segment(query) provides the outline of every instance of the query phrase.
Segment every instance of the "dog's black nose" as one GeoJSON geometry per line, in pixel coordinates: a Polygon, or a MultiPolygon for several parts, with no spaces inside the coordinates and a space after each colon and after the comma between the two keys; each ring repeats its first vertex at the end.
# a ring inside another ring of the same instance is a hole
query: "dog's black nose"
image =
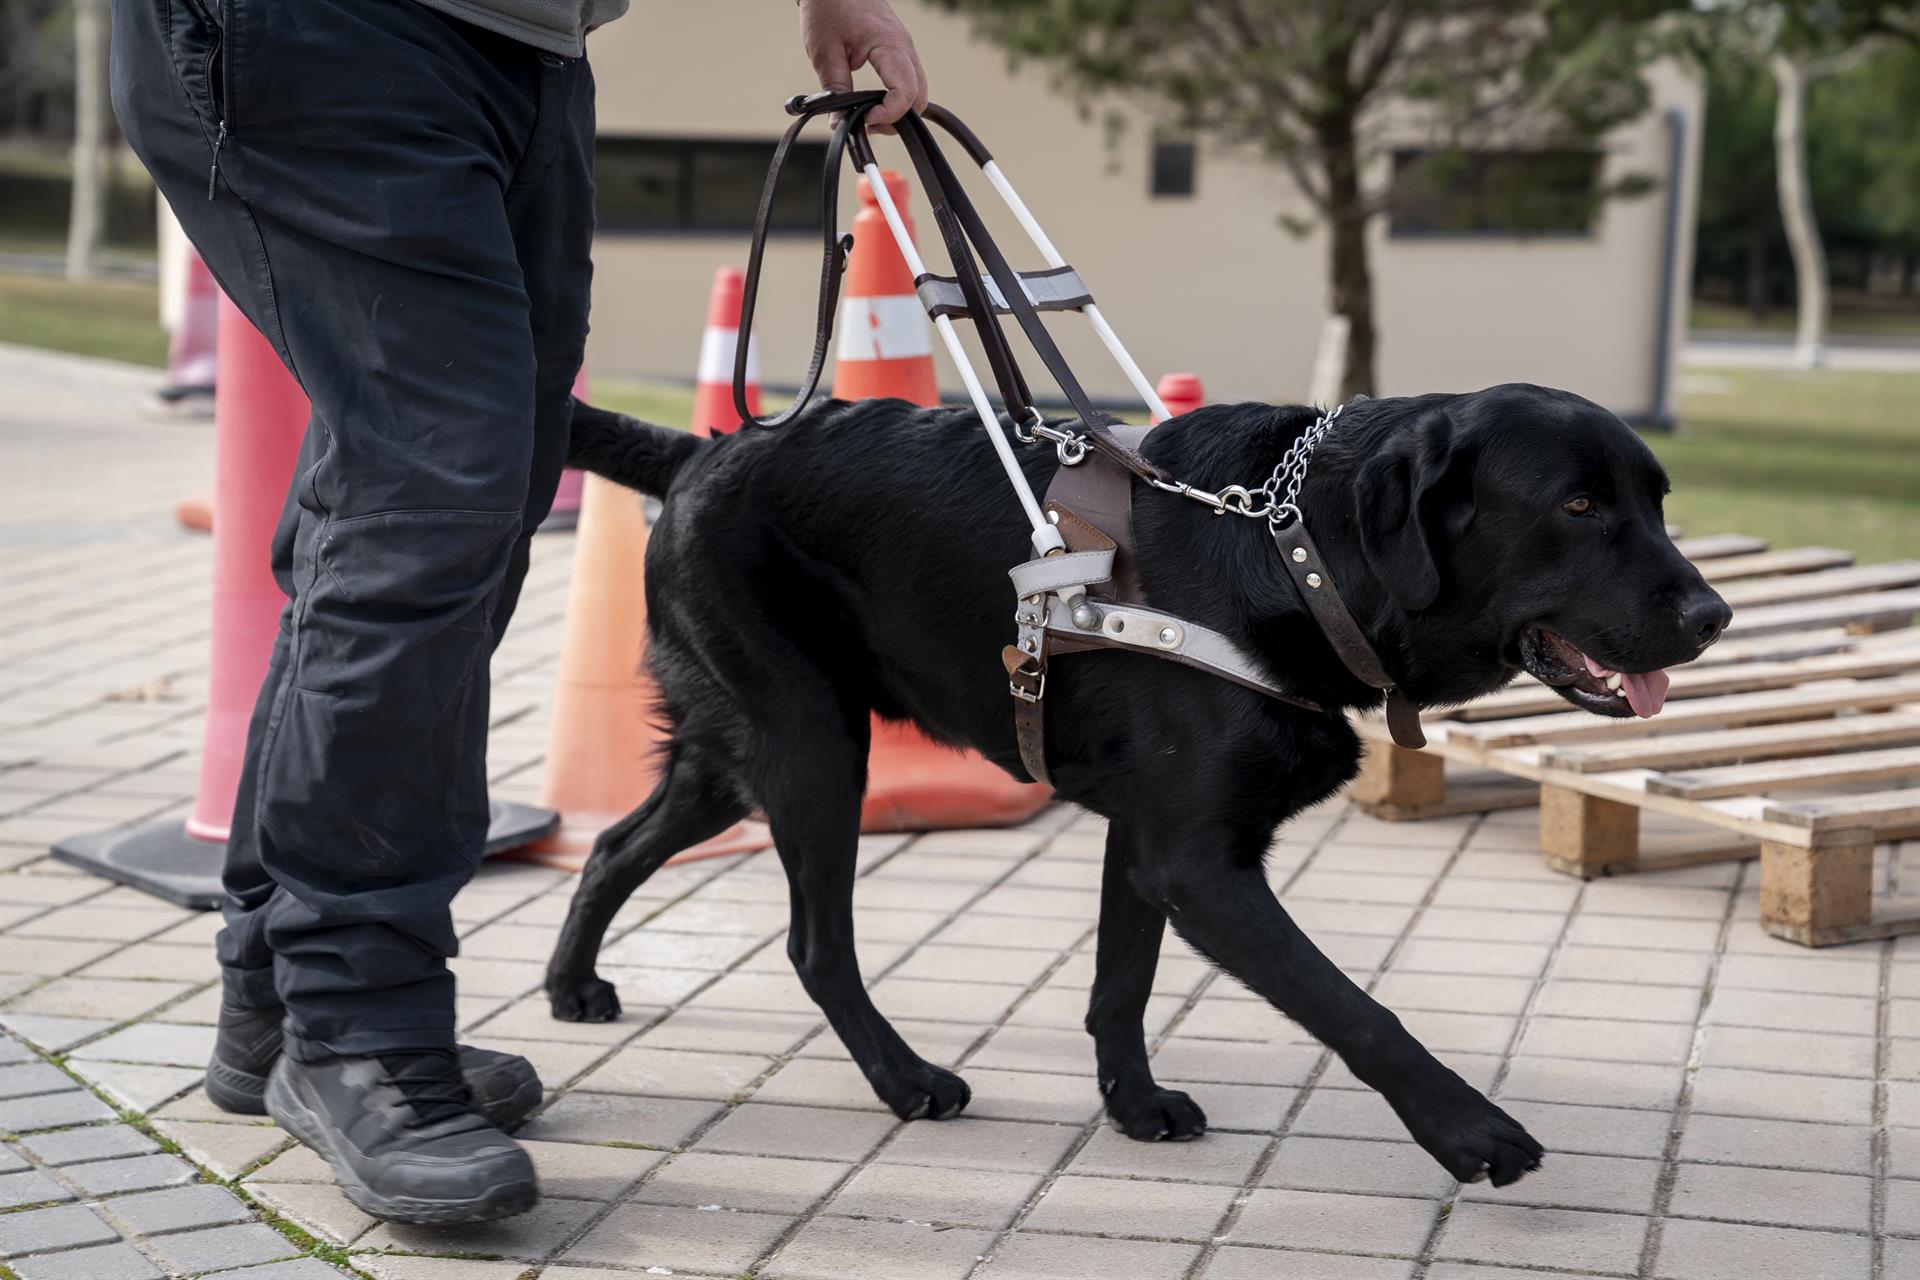
{"type": "Polygon", "coordinates": [[[1715,593],[1708,591],[1692,598],[1682,609],[1680,620],[1681,634],[1693,639],[1703,648],[1717,640],[1730,621],[1732,614],[1731,608],[1715,593]]]}

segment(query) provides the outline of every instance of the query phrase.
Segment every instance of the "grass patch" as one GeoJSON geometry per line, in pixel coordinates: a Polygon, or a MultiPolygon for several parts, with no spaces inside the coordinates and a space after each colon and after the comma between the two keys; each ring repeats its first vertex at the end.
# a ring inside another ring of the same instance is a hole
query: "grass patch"
{"type": "Polygon", "coordinates": [[[694,395],[693,388],[613,378],[591,380],[589,396],[594,405],[626,414],[663,426],[687,429],[691,423],[694,395]]]}
{"type": "Polygon", "coordinates": [[[167,337],[159,322],[157,285],[108,279],[80,285],[59,277],[0,273],[0,342],[9,342],[159,367],[166,363],[167,337]]]}
{"type": "Polygon", "coordinates": [[[1675,490],[1667,502],[1668,518],[1693,533],[1737,531],[1767,538],[1776,547],[1821,543],[1853,551],[1864,562],[1920,554],[1920,374],[1864,372],[1737,369],[1688,371],[1683,381],[1678,433],[1647,438],[1672,475],[1675,490]]]}
{"type": "MultiPolygon", "coordinates": [[[[1890,339],[1920,339],[1920,299],[1869,296],[1860,294],[1840,294],[1833,298],[1828,326],[1831,336],[1890,339]]],[[[1743,306],[1724,301],[1697,298],[1692,301],[1689,319],[1690,328],[1706,332],[1770,334],[1788,337],[1795,331],[1798,317],[1792,304],[1773,306],[1758,320],[1743,306]]]]}

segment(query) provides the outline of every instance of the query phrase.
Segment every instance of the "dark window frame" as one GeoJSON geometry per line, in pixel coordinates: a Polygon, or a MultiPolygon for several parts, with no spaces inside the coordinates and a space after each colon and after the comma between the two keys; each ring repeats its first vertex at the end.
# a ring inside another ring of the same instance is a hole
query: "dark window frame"
{"type": "Polygon", "coordinates": [[[1601,206],[1601,177],[1605,153],[1597,148],[1570,147],[1473,149],[1458,154],[1465,180],[1453,178],[1450,189],[1436,193],[1441,209],[1410,216],[1410,203],[1425,194],[1409,190],[1409,179],[1418,180],[1417,168],[1433,158],[1450,156],[1448,148],[1402,147],[1392,151],[1393,191],[1388,207],[1388,238],[1411,241],[1484,240],[1594,240],[1601,206]],[[1487,170],[1496,166],[1530,161],[1566,165],[1562,175],[1546,174],[1541,193],[1535,196],[1539,225],[1524,225],[1500,221],[1486,185],[1487,170]],[[1585,167],[1579,183],[1568,183],[1565,190],[1552,190],[1552,179],[1572,173],[1576,161],[1585,167]]]}
{"type": "MultiPolygon", "coordinates": [[[[599,194],[596,200],[596,234],[642,238],[739,236],[751,231],[764,175],[777,143],[772,139],[619,133],[601,133],[595,140],[599,194]],[[618,164],[624,149],[627,158],[668,159],[674,167],[673,213],[671,222],[648,223],[631,215],[623,217],[607,208],[609,170],[618,164]],[[752,195],[735,216],[700,222],[696,202],[695,169],[702,158],[737,162],[752,159],[759,178],[751,187],[752,195]]],[[[821,194],[827,142],[803,140],[794,143],[786,160],[768,232],[770,237],[817,235],[820,230],[821,194]]]]}
{"type": "Polygon", "coordinates": [[[1155,139],[1150,146],[1148,170],[1148,194],[1151,199],[1175,199],[1194,198],[1197,194],[1197,172],[1198,164],[1197,145],[1188,139],[1155,139]]]}

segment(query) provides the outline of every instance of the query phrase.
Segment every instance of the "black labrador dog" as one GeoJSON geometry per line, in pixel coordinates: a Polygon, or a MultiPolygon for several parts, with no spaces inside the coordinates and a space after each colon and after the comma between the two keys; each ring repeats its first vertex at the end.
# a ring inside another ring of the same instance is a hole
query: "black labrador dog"
{"type": "MultiPolygon", "coordinates": [[[[645,559],[651,665],[672,730],[656,791],[601,838],[585,868],[545,981],[554,1016],[571,1022],[613,1019],[620,1003],[593,966],[608,923],[629,895],[668,858],[759,809],[770,823],[791,889],[789,952],[802,981],[882,1100],[902,1118],[955,1116],[971,1097],[963,1079],[920,1058],[871,1002],[855,959],[852,893],[871,713],[914,723],[938,741],[970,747],[1022,778],[1001,651],[1014,634],[1008,568],[1031,556],[1027,526],[972,412],[889,401],[821,402],[789,425],[707,440],[576,405],[572,463],[666,501],[645,559]]],[[[1349,406],[1311,458],[1300,509],[1348,604],[1400,686],[1422,707],[1462,702],[1530,670],[1578,707],[1614,716],[1657,711],[1667,666],[1691,660],[1720,634],[1730,611],[1672,544],[1661,517],[1666,475],[1646,445],[1611,413],[1568,392],[1510,384],[1475,393],[1361,401],[1349,406]]],[[[1206,1119],[1189,1095],[1155,1084],[1141,1026],[1165,925],[1328,1046],[1392,1105],[1415,1139],[1455,1178],[1507,1184],[1538,1165],[1543,1149],[1519,1124],[1446,1067],[1312,944],[1269,890],[1262,861],[1279,824],[1353,778],[1361,748],[1342,711],[1312,712],[1154,656],[1100,650],[1060,659],[1050,669],[1046,747],[1058,794],[1108,819],[1094,986],[1086,1022],[1111,1123],[1138,1140],[1198,1137],[1206,1119]]],[[[1297,695],[1329,708],[1377,706],[1379,694],[1347,673],[1308,614],[1262,521],[1217,517],[1187,499],[1136,484],[1135,536],[1141,581],[1153,605],[1225,632],[1297,695]]],[[[1317,415],[1309,407],[1238,404],[1206,407],[1164,423],[1145,440],[1144,455],[1183,480],[1208,488],[1259,484],[1317,415]]],[[[1037,493],[1058,465],[1052,446],[1034,445],[1021,461],[1037,493]]]]}

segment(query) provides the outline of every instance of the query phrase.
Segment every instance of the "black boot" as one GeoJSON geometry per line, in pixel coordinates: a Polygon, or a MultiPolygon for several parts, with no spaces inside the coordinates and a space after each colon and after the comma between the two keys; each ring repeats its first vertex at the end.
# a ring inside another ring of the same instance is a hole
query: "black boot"
{"type": "Polygon", "coordinates": [[[284,1056],[273,1069],[266,1094],[268,1112],[282,1127],[327,1160],[344,1195],[363,1211],[383,1221],[429,1225],[493,1221],[527,1211],[535,1203],[539,1191],[531,1160],[520,1146],[471,1107],[469,1092],[450,1051],[427,1051],[303,1063],[284,1056]]]}
{"type": "MultiPolygon", "coordinates": [[[[282,1051],[281,1027],[284,1009],[272,987],[270,969],[223,971],[223,995],[217,1039],[203,1086],[210,1101],[223,1110],[238,1114],[265,1115],[267,1080],[282,1051]]],[[[543,1101],[543,1087],[531,1064],[524,1057],[459,1045],[458,1062],[475,1107],[495,1126],[511,1130],[543,1101]]]]}

